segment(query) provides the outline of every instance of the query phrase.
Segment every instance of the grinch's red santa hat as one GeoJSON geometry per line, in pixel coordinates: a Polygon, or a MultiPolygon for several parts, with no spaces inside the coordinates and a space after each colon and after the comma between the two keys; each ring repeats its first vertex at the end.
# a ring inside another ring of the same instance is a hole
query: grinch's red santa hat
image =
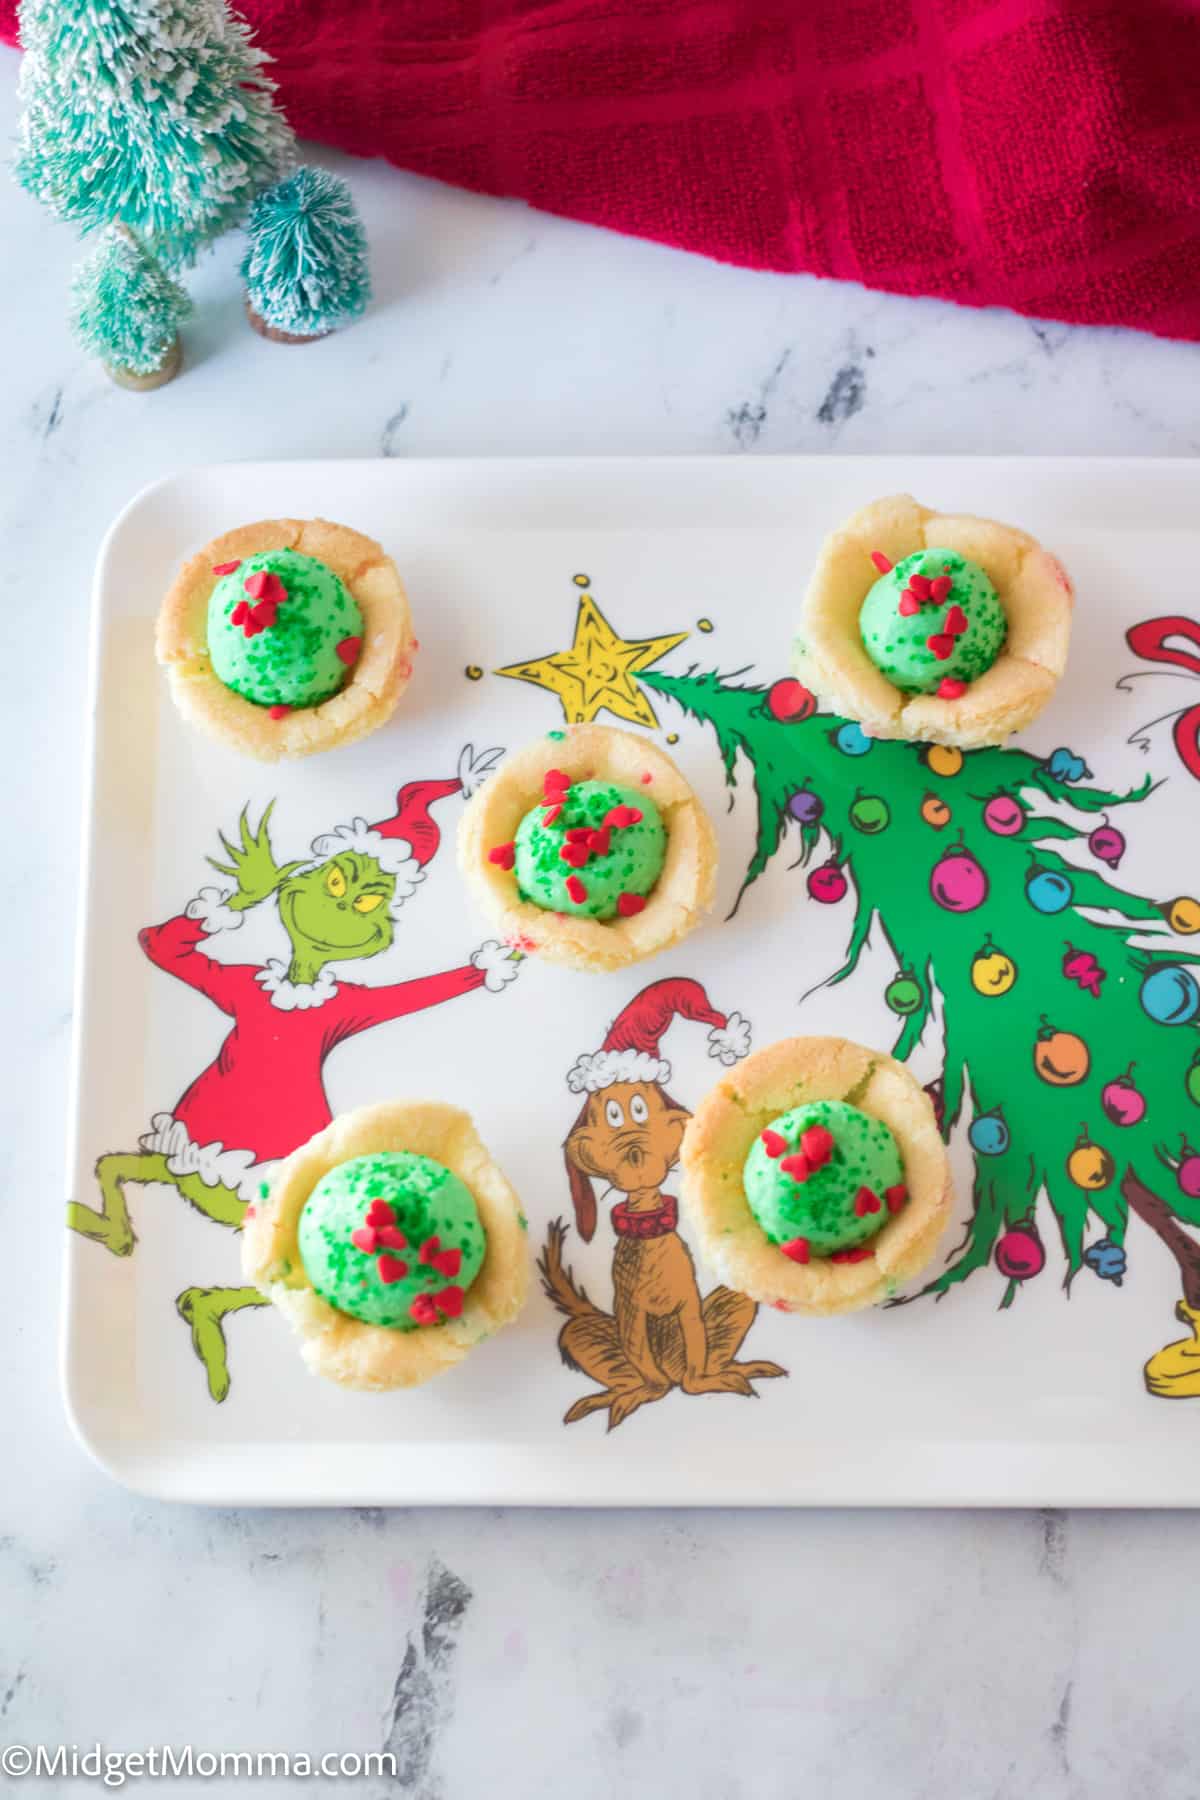
{"type": "Polygon", "coordinates": [[[439,800],[459,792],[468,798],[492,771],[504,752],[496,747],[477,754],[469,743],[460,754],[456,777],[444,780],[421,780],[408,783],[397,794],[395,811],[389,818],[370,824],[360,817],[312,840],[313,860],[324,861],[348,851],[373,857],[383,871],[395,878],[395,892],[388,908],[393,916],[424,878],[424,867],[432,858],[440,844],[440,830],[430,813],[430,807],[439,800]]]}
{"type": "Polygon", "coordinates": [[[566,1077],[571,1092],[592,1094],[619,1082],[667,1083],[672,1065],[661,1055],[660,1040],[676,1016],[710,1025],[707,1053],[728,1066],[748,1054],[751,1038],[749,1022],[737,1012],[725,1015],[713,1008],[701,983],[691,978],[667,978],[651,984],[635,997],[612,1024],[600,1049],[580,1056],[566,1077]]]}

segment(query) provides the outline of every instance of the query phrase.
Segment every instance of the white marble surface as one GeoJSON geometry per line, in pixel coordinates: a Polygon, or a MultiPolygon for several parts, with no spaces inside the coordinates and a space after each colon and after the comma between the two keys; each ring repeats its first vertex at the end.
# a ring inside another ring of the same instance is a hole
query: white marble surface
{"type": "MultiPolygon", "coordinates": [[[[0,1152],[9,1294],[0,1386],[8,1449],[0,1489],[0,1742],[247,1749],[394,1749],[398,1780],[357,1784],[363,1794],[610,1797],[671,1791],[705,1800],[1012,1796],[1014,1800],[1186,1800],[1198,1793],[1192,1600],[1200,1573],[1200,1533],[1189,1515],[205,1513],[133,1499],[92,1468],[66,1433],[55,1369],[87,594],[91,562],[107,520],[134,491],[169,468],[221,458],[542,452],[1037,451],[1195,454],[1197,351],[1120,333],[1074,330],[723,268],[407,178],[374,164],[350,170],[373,237],[378,304],[354,331],[302,351],[266,346],[244,327],[230,244],[196,274],[185,378],[149,399],[120,394],[73,349],[62,318],[73,236],[0,182],[4,353],[0,365],[0,526],[5,575],[0,621],[11,680],[3,716],[5,877],[0,883],[0,929],[8,947],[0,1152]]],[[[0,50],[0,138],[11,134],[15,57],[0,50]]],[[[270,1792],[332,1792],[330,1783],[282,1780],[270,1792]]],[[[86,1785],[27,1781],[28,1794],[86,1792],[86,1785]]],[[[199,1780],[174,1784],[177,1794],[226,1791],[199,1780]]]]}

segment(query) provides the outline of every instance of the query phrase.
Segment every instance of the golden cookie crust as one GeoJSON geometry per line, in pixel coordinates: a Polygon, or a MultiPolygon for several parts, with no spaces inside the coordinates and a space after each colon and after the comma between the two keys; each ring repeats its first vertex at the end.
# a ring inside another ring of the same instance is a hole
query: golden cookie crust
{"type": "Polygon", "coordinates": [[[722,1077],[690,1120],[681,1146],[682,1200],[686,1216],[706,1259],[729,1286],[781,1310],[821,1316],[861,1309],[886,1300],[927,1266],[950,1215],[952,1196],[949,1162],[929,1098],[908,1069],[889,1056],[835,1036],[784,1039],[753,1054],[722,1077]],[[895,1136],[903,1158],[909,1201],[871,1241],[875,1256],[851,1264],[815,1259],[806,1265],[794,1263],[766,1238],[747,1204],[742,1179],[743,1165],[755,1138],[772,1119],[796,1105],[818,1100],[842,1100],[883,1121],[895,1136]]]}
{"type": "Polygon", "coordinates": [[[857,512],[824,541],[806,594],[791,665],[796,676],[837,713],[859,721],[872,737],[913,739],[967,749],[998,743],[1029,724],[1049,701],[1066,666],[1074,592],[1064,567],[1024,531],[987,519],[937,514],[906,494],[879,499],[857,512]],[[878,549],[894,563],[922,548],[951,548],[982,566],[995,586],[1008,619],[1008,637],[996,662],[955,701],[930,694],[907,698],[874,666],[860,640],[857,614],[877,575],[869,553],[878,549]]]}
{"type": "Polygon", "coordinates": [[[616,970],[657,953],[684,938],[711,907],[716,882],[717,840],[705,809],[671,758],[646,739],[626,731],[592,724],[568,727],[563,739],[542,738],[507,757],[464,809],[458,831],[458,861],[471,892],[510,945],[582,971],[616,970]],[[523,816],[542,800],[544,776],[552,769],[563,770],[572,780],[605,779],[648,795],[661,813],[668,836],[664,868],[641,913],[607,922],[556,914],[519,899],[514,874],[488,862],[489,849],[512,841],[523,816]]]}
{"type": "Polygon", "coordinates": [[[388,721],[410,679],[416,646],[407,596],[394,563],[376,541],[345,526],[322,520],[274,519],[243,525],[220,535],[184,565],[162,603],[156,625],[156,656],[165,668],[172,695],[184,717],[244,754],[269,762],[312,754],[367,735],[388,721]],[[212,670],[207,641],[207,609],[216,579],[213,566],[279,549],[293,549],[321,560],[342,579],[358,604],[363,618],[363,649],[343,688],[317,707],[298,708],[279,720],[221,683],[212,670]]]}
{"type": "Polygon", "coordinates": [[[301,1355],[310,1370],[340,1385],[370,1392],[420,1385],[463,1360],[475,1346],[517,1317],[528,1296],[529,1260],[519,1198],[482,1143],[468,1113],[445,1103],[429,1101],[394,1101],[364,1107],[339,1116],[284,1161],[272,1182],[270,1196],[248,1217],[242,1233],[242,1264],[246,1276],[284,1315],[301,1338],[301,1355]],[[300,1213],[315,1184],[331,1169],[352,1157],[402,1150],[430,1156],[460,1176],[474,1197],[488,1241],[482,1269],[466,1293],[462,1316],[436,1326],[407,1332],[363,1322],[336,1311],[315,1293],[304,1271],[297,1242],[300,1213]]]}

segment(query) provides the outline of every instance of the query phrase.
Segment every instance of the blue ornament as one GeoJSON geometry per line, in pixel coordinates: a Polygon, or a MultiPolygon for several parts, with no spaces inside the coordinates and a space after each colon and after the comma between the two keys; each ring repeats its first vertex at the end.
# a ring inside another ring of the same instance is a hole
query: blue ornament
{"type": "Polygon", "coordinates": [[[1060,747],[1053,752],[1046,762],[1045,766],[1049,774],[1063,783],[1074,783],[1091,776],[1091,771],[1084,760],[1065,747],[1060,747]]]}
{"type": "Polygon", "coordinates": [[[1084,1252],[1084,1262],[1100,1279],[1111,1281],[1119,1288],[1127,1269],[1127,1260],[1124,1248],[1106,1237],[1089,1246],[1084,1252]]]}
{"type": "Polygon", "coordinates": [[[834,736],[836,747],[844,754],[855,757],[867,754],[872,748],[872,741],[857,722],[849,721],[838,728],[834,736]]]}
{"type": "Polygon", "coordinates": [[[1073,884],[1063,872],[1037,867],[1028,876],[1025,890],[1028,901],[1040,913],[1050,915],[1061,912],[1071,904],[1074,894],[1073,884]]]}
{"type": "Polygon", "coordinates": [[[1143,979],[1140,992],[1141,1005],[1149,1017],[1157,1022],[1169,1025],[1188,1024],[1200,1011],[1200,983],[1190,968],[1184,965],[1160,965],[1148,971],[1143,979]]]}
{"type": "Polygon", "coordinates": [[[968,1136],[970,1144],[977,1154],[984,1156],[1002,1155],[1009,1148],[1010,1134],[1000,1108],[976,1116],[969,1129],[968,1136]]]}

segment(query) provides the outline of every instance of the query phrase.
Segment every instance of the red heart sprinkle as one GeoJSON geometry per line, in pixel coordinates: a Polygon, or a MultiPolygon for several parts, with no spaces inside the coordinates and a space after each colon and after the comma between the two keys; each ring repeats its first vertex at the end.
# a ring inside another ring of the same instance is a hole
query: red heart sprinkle
{"type": "Polygon", "coordinates": [[[394,1225],[384,1225],[379,1227],[376,1233],[379,1243],[387,1249],[402,1250],[407,1247],[407,1238],[401,1229],[394,1225]]]}
{"type": "Polygon", "coordinates": [[[367,1254],[373,1253],[377,1246],[377,1233],[369,1226],[362,1226],[355,1229],[351,1234],[351,1243],[358,1249],[367,1254]]]}
{"type": "Polygon", "coordinates": [[[578,869],[586,865],[589,858],[590,853],[585,843],[567,841],[560,846],[559,856],[562,861],[572,867],[578,869]]]}
{"type": "Polygon", "coordinates": [[[908,1190],[904,1184],[898,1184],[886,1188],[884,1196],[889,1213],[895,1214],[902,1210],[908,1199],[908,1190]]]}
{"type": "Polygon", "coordinates": [[[510,870],[514,867],[515,859],[515,843],[511,842],[495,846],[488,851],[488,862],[505,870],[510,870]]]}
{"type": "MultiPolygon", "coordinates": [[[[628,825],[635,825],[643,821],[644,815],[642,811],[634,806],[627,809],[629,814],[628,825]]],[[[649,780],[649,777],[644,777],[643,780],[649,780]]]]}
{"type": "Polygon", "coordinates": [[[954,638],[948,634],[938,633],[932,635],[927,639],[926,646],[938,660],[947,660],[954,651],[954,638]]]}
{"type": "Polygon", "coordinates": [[[829,1161],[834,1147],[834,1138],[825,1126],[816,1125],[805,1129],[800,1138],[800,1148],[814,1171],[829,1161]]]}
{"type": "MultiPolygon", "coordinates": [[[[646,771],[640,775],[640,781],[642,785],[651,785],[654,778],[652,772],[646,771]]],[[[640,820],[640,812],[636,817],[640,820]]],[[[638,822],[635,818],[634,822],[638,822]]]]}
{"type": "Polygon", "coordinates": [[[894,565],[884,552],[876,550],[870,553],[871,560],[878,571],[882,574],[888,573],[894,565]]]}
{"type": "Polygon", "coordinates": [[[962,680],[946,677],[940,682],[937,691],[938,697],[951,700],[960,698],[967,691],[968,683],[962,680]]]}
{"type": "Polygon", "coordinates": [[[880,1212],[882,1203],[879,1197],[868,1186],[859,1186],[854,1201],[854,1213],[860,1218],[880,1212]]]}
{"type": "Polygon", "coordinates": [[[551,769],[544,774],[543,781],[543,791],[548,799],[554,792],[560,799],[571,786],[570,778],[562,771],[557,769],[551,769]]]}
{"type": "Polygon", "coordinates": [[[575,905],[581,905],[587,898],[587,890],[583,883],[578,876],[573,874],[566,880],[566,892],[575,905]]]}
{"type": "Polygon", "coordinates": [[[438,1320],[438,1313],[432,1297],[427,1294],[420,1294],[412,1302],[409,1309],[410,1317],[420,1326],[436,1324],[438,1320]]]}
{"type": "Polygon", "coordinates": [[[371,1201],[366,1214],[366,1223],[376,1228],[382,1225],[389,1225],[395,1223],[395,1215],[392,1206],[384,1200],[378,1198],[371,1201]]]}
{"type": "Polygon", "coordinates": [[[610,809],[603,822],[604,827],[615,829],[624,829],[631,821],[632,809],[623,803],[610,809]]]}
{"type": "Polygon", "coordinates": [[[860,1247],[841,1250],[831,1253],[829,1260],[835,1263],[856,1263],[874,1256],[874,1249],[870,1246],[862,1246],[860,1247]]]}
{"type": "Polygon", "coordinates": [[[419,1260],[422,1265],[431,1265],[434,1257],[440,1249],[440,1236],[432,1235],[421,1244],[419,1252],[419,1260]]]}
{"type": "Polygon", "coordinates": [[[559,801],[546,805],[543,812],[542,823],[544,827],[554,826],[563,810],[563,803],[559,801]]]}
{"type": "Polygon", "coordinates": [[[243,599],[236,603],[230,615],[230,620],[233,625],[244,625],[251,626],[253,622],[253,612],[248,602],[243,599]]]}
{"type": "Polygon", "coordinates": [[[273,720],[278,720],[288,715],[292,709],[290,705],[281,703],[269,707],[268,711],[269,717],[273,720]]]}
{"type": "Polygon", "coordinates": [[[799,1264],[807,1264],[810,1259],[810,1241],[803,1237],[798,1237],[779,1246],[783,1254],[799,1264]]]}
{"type": "Polygon", "coordinates": [[[943,629],[948,633],[955,636],[959,635],[966,631],[968,626],[968,621],[965,613],[959,605],[951,607],[945,618],[943,629]]]}
{"type": "Polygon", "coordinates": [[[352,635],[340,640],[335,647],[339,659],[348,666],[352,666],[358,659],[361,651],[362,639],[360,635],[352,635]]]}
{"type": "Polygon", "coordinates": [[[451,1279],[458,1275],[462,1262],[462,1250],[456,1247],[452,1247],[437,1253],[432,1260],[432,1266],[440,1273],[451,1279]]]}
{"type": "Polygon", "coordinates": [[[932,585],[929,577],[919,573],[909,575],[908,585],[920,601],[926,601],[930,598],[932,585]]]}
{"type": "Polygon", "coordinates": [[[939,605],[943,603],[950,594],[952,586],[951,578],[945,574],[935,577],[930,586],[930,598],[939,605]]]}
{"type": "Polygon", "coordinates": [[[408,1274],[407,1264],[386,1253],[380,1255],[376,1266],[380,1280],[385,1284],[391,1285],[408,1274]]]}
{"type": "Polygon", "coordinates": [[[588,846],[592,854],[600,856],[608,854],[611,844],[611,832],[608,826],[589,832],[587,840],[588,846]]]}
{"type": "Polygon", "coordinates": [[[234,573],[240,566],[240,558],[212,566],[212,574],[221,577],[234,573]]]}
{"type": "Polygon", "coordinates": [[[269,600],[277,605],[287,598],[287,589],[277,575],[268,571],[256,571],[247,577],[243,583],[244,591],[257,601],[269,600]]]}
{"type": "Polygon", "coordinates": [[[787,1140],[780,1134],[770,1128],[765,1128],[760,1134],[760,1139],[768,1156],[773,1159],[782,1156],[787,1147],[787,1140]]]}
{"type": "Polygon", "coordinates": [[[920,602],[909,590],[905,590],[898,603],[898,611],[901,616],[910,617],[916,615],[920,610],[920,602]]]}
{"type": "Polygon", "coordinates": [[[458,1318],[463,1311],[464,1295],[462,1287],[451,1285],[433,1296],[436,1307],[448,1318],[458,1318]]]}
{"type": "Polygon", "coordinates": [[[624,917],[632,917],[644,910],[646,903],[645,897],[631,893],[622,893],[618,898],[617,906],[619,914],[624,917]]]}
{"type": "Polygon", "coordinates": [[[587,844],[592,836],[592,828],[588,826],[579,826],[566,829],[565,837],[570,842],[587,844]]]}
{"type": "Polygon", "coordinates": [[[780,1169],[798,1183],[806,1182],[812,1172],[811,1166],[804,1154],[796,1153],[782,1159],[780,1163],[780,1169]]]}

